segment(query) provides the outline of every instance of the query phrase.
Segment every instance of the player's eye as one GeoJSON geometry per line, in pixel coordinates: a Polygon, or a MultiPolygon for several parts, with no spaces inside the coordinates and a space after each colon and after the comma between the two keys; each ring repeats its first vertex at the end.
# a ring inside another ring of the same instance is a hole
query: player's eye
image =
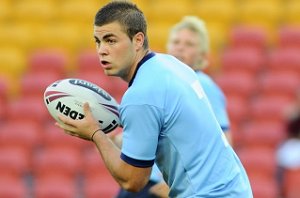
{"type": "Polygon", "coordinates": [[[114,39],[108,39],[105,41],[109,44],[113,44],[116,43],[116,40],[114,39]]]}
{"type": "Polygon", "coordinates": [[[173,40],[171,43],[174,45],[178,45],[180,42],[177,40],[173,40]]]}
{"type": "Polygon", "coordinates": [[[96,38],[95,39],[95,43],[98,45],[100,45],[100,40],[96,38]]]}
{"type": "Polygon", "coordinates": [[[186,46],[190,47],[194,47],[195,45],[195,44],[191,42],[187,42],[186,45],[186,46]]]}

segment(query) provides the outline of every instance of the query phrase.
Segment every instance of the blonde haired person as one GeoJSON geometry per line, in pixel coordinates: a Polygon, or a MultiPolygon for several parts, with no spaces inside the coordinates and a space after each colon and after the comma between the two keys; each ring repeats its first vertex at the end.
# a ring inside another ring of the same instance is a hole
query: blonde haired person
{"type": "Polygon", "coordinates": [[[217,119],[227,139],[230,144],[232,142],[231,137],[230,130],[229,132],[230,125],[226,107],[226,99],[224,94],[215,82],[206,74],[202,71],[209,65],[209,38],[207,29],[204,21],[199,18],[195,16],[185,16],[180,22],[174,25],[170,32],[170,33],[167,45],[167,53],[171,54],[192,68],[196,73],[207,97],[211,105],[217,119]]]}
{"type": "Polygon", "coordinates": [[[204,21],[199,18],[195,16],[185,16],[180,22],[174,25],[171,29],[168,40],[167,45],[167,52],[174,55],[189,66],[196,71],[205,69],[208,65],[208,58],[210,47],[209,37],[207,29],[204,21]],[[184,52],[180,55],[178,54],[184,52]]]}

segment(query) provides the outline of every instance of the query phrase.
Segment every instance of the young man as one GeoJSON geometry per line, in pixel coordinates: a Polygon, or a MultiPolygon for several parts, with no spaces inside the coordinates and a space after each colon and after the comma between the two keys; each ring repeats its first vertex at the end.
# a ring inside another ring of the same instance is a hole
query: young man
{"type": "Polygon", "coordinates": [[[150,52],[146,31],[147,27],[143,13],[132,3],[125,1],[112,1],[98,11],[95,18],[94,32],[100,63],[106,74],[110,76],[118,76],[129,83],[129,87],[122,99],[119,110],[123,132],[122,147],[121,151],[99,128],[99,123],[93,118],[88,104],[84,105],[85,118],[81,120],[73,120],[61,115],[60,118],[63,124],[56,123],[68,134],[93,141],[97,148],[110,173],[123,189],[130,191],[137,192],[147,184],[154,161],[162,172],[164,179],[170,188],[169,196],[182,198],[189,197],[217,197],[246,198],[253,197],[248,179],[243,166],[224,136],[194,71],[172,56],[150,52]]]}
{"type": "MultiPolygon", "coordinates": [[[[167,53],[174,56],[192,68],[196,73],[206,95],[211,105],[216,118],[229,142],[231,143],[230,128],[229,120],[227,112],[225,95],[215,82],[206,74],[202,71],[208,66],[209,44],[209,39],[207,30],[204,22],[195,16],[186,16],[179,22],[172,27],[169,36],[167,44],[167,53]]],[[[152,197],[154,193],[159,197],[166,197],[168,192],[168,188],[165,183],[158,180],[151,181],[151,176],[150,178],[150,182],[148,186],[139,193],[143,192],[142,196],[122,190],[118,198],[123,198],[152,197]],[[151,192],[147,192],[150,188],[151,192]]],[[[159,175],[154,170],[152,175],[159,175]]]]}

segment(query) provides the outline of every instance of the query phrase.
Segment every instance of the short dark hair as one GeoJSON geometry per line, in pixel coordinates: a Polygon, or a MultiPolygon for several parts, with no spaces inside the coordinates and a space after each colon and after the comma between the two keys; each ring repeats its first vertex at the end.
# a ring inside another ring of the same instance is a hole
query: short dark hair
{"type": "Polygon", "coordinates": [[[150,46],[148,46],[147,29],[147,23],[143,13],[136,5],[130,2],[124,1],[113,1],[107,4],[98,11],[95,17],[95,20],[94,25],[97,26],[102,26],[116,21],[120,23],[131,40],[133,39],[134,35],[135,35],[139,32],[142,32],[144,34],[145,38],[143,47],[146,49],[150,46]]]}

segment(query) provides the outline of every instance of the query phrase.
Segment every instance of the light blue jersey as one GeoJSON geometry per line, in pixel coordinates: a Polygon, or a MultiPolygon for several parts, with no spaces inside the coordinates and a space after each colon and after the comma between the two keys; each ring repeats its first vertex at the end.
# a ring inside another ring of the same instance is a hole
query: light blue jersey
{"type": "Polygon", "coordinates": [[[206,95],[211,105],[216,118],[220,125],[224,133],[225,132],[230,128],[229,120],[226,107],[226,101],[225,96],[221,89],[218,86],[208,75],[201,71],[196,71],[196,73],[206,95]]]}
{"type": "Polygon", "coordinates": [[[151,167],[155,161],[170,189],[169,197],[188,198],[196,197],[215,198],[246,198],[253,197],[248,179],[243,166],[224,136],[194,71],[170,55],[152,54],[147,55],[139,64],[135,75],[121,102],[120,108],[121,122],[123,126],[123,141],[121,158],[131,165],[139,167],[151,167]]]}

